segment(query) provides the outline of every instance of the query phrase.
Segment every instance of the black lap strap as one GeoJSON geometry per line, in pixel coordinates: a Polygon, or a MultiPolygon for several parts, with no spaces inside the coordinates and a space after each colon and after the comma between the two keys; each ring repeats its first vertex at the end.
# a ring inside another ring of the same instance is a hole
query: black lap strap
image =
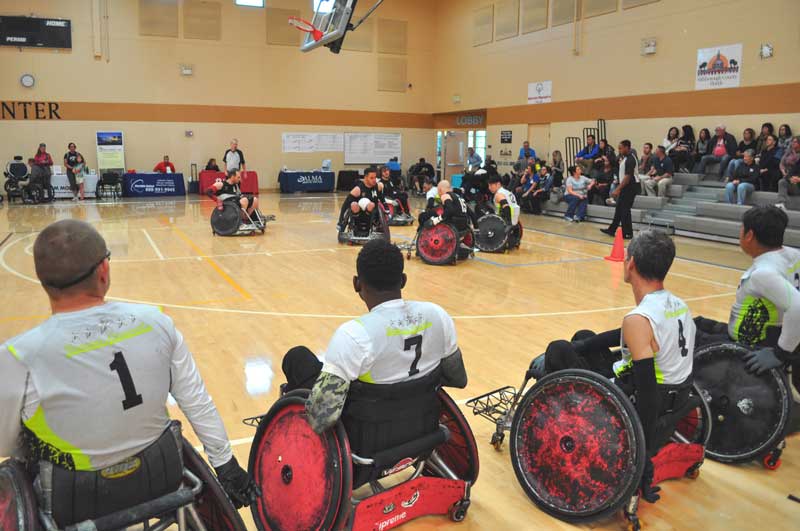
{"type": "Polygon", "coordinates": [[[449,438],[449,433],[446,428],[441,427],[436,431],[423,437],[395,447],[378,452],[372,457],[375,468],[382,471],[395,465],[401,460],[405,458],[415,458],[428,454],[437,447],[446,442],[449,438]]]}

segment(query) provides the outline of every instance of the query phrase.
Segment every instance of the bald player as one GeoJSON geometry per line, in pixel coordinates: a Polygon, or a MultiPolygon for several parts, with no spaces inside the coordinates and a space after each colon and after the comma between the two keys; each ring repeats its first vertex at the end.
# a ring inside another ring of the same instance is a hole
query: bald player
{"type": "Polygon", "coordinates": [[[465,201],[462,197],[455,193],[449,181],[443,180],[437,184],[437,198],[442,207],[442,216],[438,215],[436,201],[430,202],[427,210],[419,215],[420,230],[424,226],[434,226],[441,222],[449,222],[460,232],[466,231],[469,227],[470,223],[470,213],[465,201]]]}
{"type": "Polygon", "coordinates": [[[237,506],[247,505],[255,499],[258,489],[233,455],[223,422],[206,389],[187,345],[170,318],[156,307],[105,301],[110,285],[110,253],[102,236],[88,223],[67,219],[48,226],[38,235],[33,248],[36,274],[49,298],[52,314],[44,323],[4,343],[0,348],[0,456],[27,457],[30,463],[38,466],[40,475],[54,468],[53,477],[75,477],[62,492],[55,481],[52,498],[56,507],[82,499],[93,500],[91,512],[63,511],[74,515],[55,520],[61,527],[73,523],[63,518],[81,521],[119,510],[120,500],[133,506],[167,493],[146,491],[142,484],[154,489],[175,464],[161,454],[153,460],[151,449],[162,444],[171,422],[165,405],[170,392],[198,435],[225,491],[237,506]],[[108,482],[123,470],[134,480],[108,482]]]}

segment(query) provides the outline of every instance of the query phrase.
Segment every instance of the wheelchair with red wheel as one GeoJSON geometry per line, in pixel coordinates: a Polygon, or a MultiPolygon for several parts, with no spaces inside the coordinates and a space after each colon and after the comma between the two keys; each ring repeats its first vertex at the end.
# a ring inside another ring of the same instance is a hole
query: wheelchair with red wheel
{"type": "Polygon", "coordinates": [[[381,202],[377,202],[376,207],[372,213],[362,212],[355,214],[348,209],[342,222],[343,229],[336,235],[339,243],[354,245],[362,245],[373,239],[383,239],[390,241],[389,217],[385,205],[381,202]]]}
{"type": "MultiPolygon", "coordinates": [[[[510,431],[510,450],[512,465],[518,481],[528,497],[542,510],[552,516],[568,522],[584,522],[606,517],[621,510],[631,529],[641,529],[638,514],[639,490],[646,460],[644,432],[634,406],[625,392],[610,380],[596,373],[581,369],[569,369],[548,374],[525,392],[533,371],[527,371],[520,390],[507,386],[467,401],[474,414],[489,419],[497,426],[490,442],[498,452],[502,447],[506,431],[510,431]]],[[[664,443],[653,461],[653,485],[668,479],[683,477],[697,478],[703,461],[704,447],[711,435],[710,411],[697,387],[693,386],[684,403],[671,407],[658,419],[658,441],[664,443]]]]}
{"type": "Polygon", "coordinates": [[[259,531],[359,530],[389,530],[422,515],[448,515],[452,521],[463,521],[470,505],[470,490],[478,478],[479,464],[476,445],[470,428],[454,401],[438,386],[439,374],[432,374],[417,380],[392,385],[352,383],[341,419],[334,427],[321,434],[314,433],[305,417],[305,402],[309,392],[303,389],[290,392],[278,399],[264,416],[245,419],[246,424],[257,426],[248,468],[263,494],[250,508],[259,531]]]}
{"type": "Polygon", "coordinates": [[[725,463],[737,463],[759,460],[766,469],[774,470],[779,467],[794,403],[790,386],[785,371],[778,369],[772,369],[760,375],[753,374],[746,369],[743,357],[748,351],[747,347],[734,343],[718,343],[698,347],[695,352],[694,365],[695,382],[703,394],[710,408],[713,428],[711,437],[706,447],[706,455],[713,460],[725,463]]]}
{"type": "Polygon", "coordinates": [[[145,462],[150,459],[130,459],[100,472],[69,472],[49,463],[40,463],[38,477],[32,482],[30,472],[21,462],[11,459],[0,464],[0,528],[4,531],[107,531],[124,530],[131,526],[141,526],[143,530],[161,531],[176,525],[179,531],[245,531],[246,527],[208,465],[181,435],[179,425],[170,429],[155,443],[142,453],[151,451],[153,462],[164,468],[163,475],[151,474],[145,462]],[[120,481],[127,483],[126,489],[139,499],[114,494],[120,481]],[[160,491],[157,497],[148,497],[141,492],[160,491]],[[53,469],[45,471],[42,465],[49,465],[53,469]],[[168,458],[177,455],[181,460],[168,458]],[[99,478],[95,484],[90,478],[99,478]]]}
{"type": "MultiPolygon", "coordinates": [[[[406,251],[406,258],[410,260],[412,251],[427,264],[436,265],[456,264],[459,260],[465,260],[474,256],[475,244],[475,234],[469,222],[462,231],[455,224],[447,221],[442,221],[435,225],[425,224],[421,226],[410,243],[401,246],[401,249],[406,251]]],[[[440,206],[435,209],[435,215],[439,217],[443,216],[443,208],[440,206]]]]}

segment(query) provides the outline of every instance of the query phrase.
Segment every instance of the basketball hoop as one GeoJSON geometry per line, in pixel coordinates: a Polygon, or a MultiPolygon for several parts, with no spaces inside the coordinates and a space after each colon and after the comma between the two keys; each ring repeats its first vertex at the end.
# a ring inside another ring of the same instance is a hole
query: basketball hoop
{"type": "Polygon", "coordinates": [[[308,33],[310,33],[314,40],[316,42],[320,41],[324,35],[322,31],[318,29],[311,23],[303,19],[291,15],[288,19],[288,24],[295,27],[299,30],[308,33]]]}

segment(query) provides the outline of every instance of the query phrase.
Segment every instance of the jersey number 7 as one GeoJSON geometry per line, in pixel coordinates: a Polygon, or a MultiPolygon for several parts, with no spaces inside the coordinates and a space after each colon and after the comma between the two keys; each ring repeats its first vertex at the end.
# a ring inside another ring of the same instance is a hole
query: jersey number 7
{"type": "Polygon", "coordinates": [[[415,357],[409,371],[409,377],[419,373],[417,366],[422,354],[422,350],[421,346],[422,342],[422,335],[418,335],[406,339],[404,343],[404,350],[407,351],[411,350],[413,346],[415,353],[415,357]]]}

